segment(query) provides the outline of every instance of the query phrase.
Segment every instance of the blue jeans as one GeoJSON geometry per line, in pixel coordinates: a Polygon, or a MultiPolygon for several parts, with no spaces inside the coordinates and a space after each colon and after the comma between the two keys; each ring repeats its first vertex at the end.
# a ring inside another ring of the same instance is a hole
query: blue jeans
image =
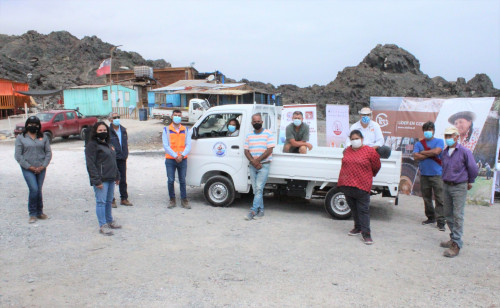
{"type": "Polygon", "coordinates": [[[177,169],[179,183],[180,187],[181,199],[187,199],[186,188],[186,181],[185,181],[187,169],[187,159],[183,159],[180,163],[176,163],[175,159],[165,159],[166,170],[167,174],[168,182],[168,191],[170,199],[175,199],[175,187],[174,189],[175,172],[177,169]]]}
{"type": "Polygon", "coordinates": [[[114,181],[102,182],[103,187],[104,188],[100,189],[95,186],[93,186],[95,194],[96,202],[96,213],[100,227],[107,223],[111,223],[113,220],[111,211],[115,185],[114,181]]]}
{"type": "Polygon", "coordinates": [[[251,211],[255,212],[256,214],[260,211],[264,211],[263,194],[264,188],[266,184],[269,172],[270,167],[270,163],[265,163],[267,164],[262,164],[262,169],[257,169],[251,165],[249,166],[250,174],[251,181],[254,195],[253,204],[251,211]]]}
{"type": "Polygon", "coordinates": [[[40,174],[36,174],[29,170],[22,168],[21,169],[24,177],[29,189],[28,207],[29,215],[30,217],[37,216],[43,214],[43,209],[42,188],[46,172],[45,168],[40,174]]]}
{"type": "Polygon", "coordinates": [[[457,244],[459,248],[462,248],[463,243],[462,238],[463,234],[464,216],[464,212],[466,200],[467,192],[467,183],[463,183],[453,186],[444,183],[443,187],[444,207],[444,215],[449,228],[451,232],[450,235],[451,240],[457,244]]]}

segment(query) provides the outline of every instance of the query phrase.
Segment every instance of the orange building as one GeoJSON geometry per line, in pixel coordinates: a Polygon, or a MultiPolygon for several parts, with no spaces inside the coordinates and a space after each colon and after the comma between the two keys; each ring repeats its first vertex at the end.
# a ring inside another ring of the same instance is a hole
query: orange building
{"type": "Polygon", "coordinates": [[[21,83],[10,80],[0,78],[0,118],[5,118],[11,115],[17,114],[23,112],[24,104],[30,105],[30,97],[22,94],[17,93],[17,91],[29,91],[29,86],[25,83],[21,83]]]}

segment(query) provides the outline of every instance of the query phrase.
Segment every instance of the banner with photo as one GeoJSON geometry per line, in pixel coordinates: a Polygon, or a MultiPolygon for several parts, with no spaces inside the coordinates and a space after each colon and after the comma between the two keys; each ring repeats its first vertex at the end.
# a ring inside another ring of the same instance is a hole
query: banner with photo
{"type": "Polygon", "coordinates": [[[349,119],[349,105],[326,105],[326,143],[328,147],[336,147],[345,148],[345,142],[348,137],[350,132],[349,119]]]}
{"type": "Polygon", "coordinates": [[[318,147],[317,138],[317,108],[315,104],[306,104],[302,105],[284,105],[281,112],[280,132],[279,133],[278,144],[285,144],[286,140],[286,127],[293,122],[292,118],[295,111],[300,111],[303,115],[303,122],[309,126],[309,143],[314,147],[318,147]]]}
{"type": "Polygon", "coordinates": [[[469,204],[477,204],[488,205],[493,203],[492,195],[495,189],[492,169],[496,162],[498,152],[497,147],[499,134],[498,107],[499,103],[494,97],[472,98],[421,98],[399,97],[371,97],[370,102],[373,113],[373,118],[381,127],[385,140],[385,145],[390,146],[393,150],[402,151],[402,168],[400,184],[400,193],[420,195],[420,184],[418,166],[418,162],[413,160],[413,149],[416,142],[423,138],[422,125],[428,121],[434,122],[436,128],[435,137],[443,139],[445,128],[454,125],[460,133],[459,143],[472,151],[480,171],[473,188],[469,191],[467,200],[469,204]]]}

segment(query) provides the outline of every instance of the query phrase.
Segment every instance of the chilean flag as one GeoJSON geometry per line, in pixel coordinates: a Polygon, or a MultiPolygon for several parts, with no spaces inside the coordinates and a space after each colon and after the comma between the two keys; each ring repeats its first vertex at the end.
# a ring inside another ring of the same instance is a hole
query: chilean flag
{"type": "Polygon", "coordinates": [[[111,58],[109,58],[102,61],[96,73],[98,77],[106,74],[110,74],[111,72],[111,58]]]}

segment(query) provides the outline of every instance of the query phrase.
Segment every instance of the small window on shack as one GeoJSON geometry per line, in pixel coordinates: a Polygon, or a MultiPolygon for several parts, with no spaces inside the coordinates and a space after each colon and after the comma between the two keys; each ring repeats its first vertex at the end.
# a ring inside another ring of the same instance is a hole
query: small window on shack
{"type": "Polygon", "coordinates": [[[102,97],[103,101],[107,101],[108,99],[108,91],[106,90],[102,90],[102,97]]]}
{"type": "Polygon", "coordinates": [[[130,92],[125,92],[124,96],[125,102],[129,102],[130,100],[130,92]]]}

